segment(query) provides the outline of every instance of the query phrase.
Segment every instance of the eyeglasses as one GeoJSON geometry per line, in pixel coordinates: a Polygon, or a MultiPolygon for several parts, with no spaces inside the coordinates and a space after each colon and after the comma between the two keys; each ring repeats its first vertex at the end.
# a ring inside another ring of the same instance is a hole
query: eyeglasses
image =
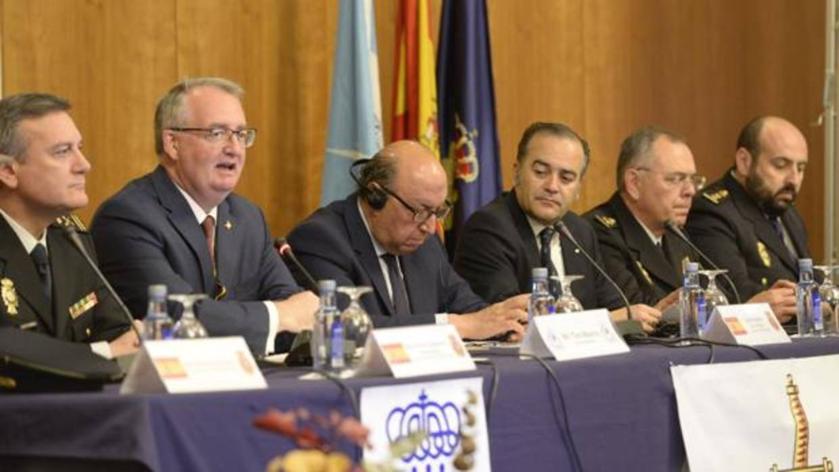
{"type": "Polygon", "coordinates": [[[636,167],[635,169],[639,171],[645,171],[662,175],[665,182],[669,185],[675,187],[681,187],[688,183],[697,191],[701,190],[705,185],[707,181],[706,177],[698,174],[689,174],[681,172],[665,173],[645,167],[636,167]]]}
{"type": "Polygon", "coordinates": [[[215,144],[221,143],[230,140],[231,136],[235,136],[236,140],[247,148],[251,147],[255,140],[257,130],[253,128],[246,128],[235,130],[223,127],[204,128],[186,127],[170,127],[169,130],[177,132],[184,132],[199,133],[202,138],[208,142],[215,144]]]}
{"type": "Polygon", "coordinates": [[[413,213],[413,221],[420,224],[425,222],[433,216],[438,220],[445,219],[448,215],[451,209],[451,203],[446,200],[441,208],[433,209],[423,207],[418,209],[412,206],[394,192],[386,187],[378,185],[378,187],[401,203],[404,207],[413,213]]]}

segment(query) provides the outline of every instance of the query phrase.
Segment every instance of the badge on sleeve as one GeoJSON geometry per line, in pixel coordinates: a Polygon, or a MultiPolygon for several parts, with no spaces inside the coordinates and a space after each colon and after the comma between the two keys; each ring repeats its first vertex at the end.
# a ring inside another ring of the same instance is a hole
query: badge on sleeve
{"type": "Polygon", "coordinates": [[[97,296],[95,292],[90,293],[77,302],[70,306],[68,310],[71,317],[75,319],[98,304],[98,300],[97,296]]]}
{"type": "Polygon", "coordinates": [[[2,278],[0,281],[0,297],[5,305],[6,311],[10,316],[14,316],[18,314],[19,301],[13,281],[8,278],[2,278]]]}

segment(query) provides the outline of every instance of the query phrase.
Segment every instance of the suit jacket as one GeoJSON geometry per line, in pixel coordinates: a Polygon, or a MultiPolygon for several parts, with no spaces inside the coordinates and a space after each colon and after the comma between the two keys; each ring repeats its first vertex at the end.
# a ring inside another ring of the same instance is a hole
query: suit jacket
{"type": "MultiPolygon", "coordinates": [[[[211,336],[242,335],[254,352],[264,352],[269,326],[269,317],[263,301],[287,298],[301,290],[276,252],[261,210],[244,198],[231,193],[218,207],[216,238],[216,255],[218,278],[227,290],[227,296],[221,301],[212,300],[216,290],[210,254],[204,234],[186,200],[159,165],[155,171],[132,182],[98,208],[92,227],[93,238],[100,256],[102,269],[135,317],[143,318],[147,302],[147,287],[152,284],[166,284],[169,293],[205,293],[210,298],[197,305],[196,314],[211,336]]],[[[179,304],[170,304],[170,310],[177,316],[181,309],[179,304]]]]}
{"type": "Polygon", "coordinates": [[[371,286],[374,292],[362,297],[361,302],[370,316],[375,327],[385,327],[435,323],[434,313],[470,313],[485,307],[486,303],[473,293],[466,282],[455,273],[447,259],[446,253],[438,238],[430,237],[413,253],[399,257],[412,314],[406,317],[396,317],[373,243],[361,217],[357,202],[357,194],[352,194],[347,199],[335,202],[318,210],[299,225],[289,234],[288,239],[303,266],[309,270],[316,279],[335,279],[338,285],[371,286]]]}
{"type": "MultiPolygon", "coordinates": [[[[515,192],[511,191],[504,194],[472,215],[466,223],[459,239],[455,257],[455,268],[470,284],[477,294],[491,302],[501,300],[517,294],[531,292],[532,269],[541,265],[537,241],[524,213],[517,202],[515,192]]],[[[624,307],[618,293],[567,238],[560,233],[563,262],[566,275],[584,275],[583,279],[573,283],[572,291],[586,309],[604,308],[613,309],[624,307]]],[[[562,218],[565,224],[578,241],[594,259],[600,261],[600,254],[595,233],[589,224],[579,216],[569,212],[562,218]]]]}
{"type": "MultiPolygon", "coordinates": [[[[696,196],[687,223],[687,229],[693,242],[717,264],[722,268],[728,269],[743,301],[768,288],[777,280],[784,279],[794,281],[798,280],[798,263],[791,255],[769,221],[743,187],[731,175],[730,170],[724,177],[696,196]]],[[[806,232],[802,218],[794,207],[790,207],[781,218],[800,258],[809,257],[806,232]]],[[[721,288],[726,289],[724,283],[721,288]]]]}
{"type": "MultiPolygon", "coordinates": [[[[0,217],[0,326],[13,326],[42,333],[65,341],[83,342],[110,341],[128,330],[130,326],[117,303],[109,294],[101,281],[66,235],[60,224],[50,225],[47,229],[47,246],[52,276],[52,305],[47,299],[34,263],[17,236],[4,218],[0,217]]],[[[78,226],[77,231],[90,256],[96,260],[90,235],[78,226]]],[[[62,224],[73,224],[69,218],[61,218],[62,224]]]]}
{"type": "Polygon", "coordinates": [[[632,303],[644,303],[653,306],[662,298],[683,285],[682,274],[682,260],[698,261],[697,257],[689,246],[676,236],[668,232],[664,234],[662,248],[656,247],[644,229],[626,205],[617,191],[609,200],[591,210],[584,215],[596,232],[606,270],[622,288],[632,303]]]}

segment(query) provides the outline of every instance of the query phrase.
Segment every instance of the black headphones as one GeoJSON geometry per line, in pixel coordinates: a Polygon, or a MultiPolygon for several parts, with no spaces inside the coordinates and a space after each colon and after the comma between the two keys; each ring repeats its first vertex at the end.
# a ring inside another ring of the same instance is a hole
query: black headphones
{"type": "Polygon", "coordinates": [[[350,166],[349,171],[351,178],[355,181],[359,188],[359,196],[365,200],[374,210],[381,210],[387,204],[388,194],[381,188],[379,183],[374,181],[363,183],[356,173],[355,168],[362,166],[362,173],[365,167],[372,164],[372,159],[358,159],[350,166]]]}

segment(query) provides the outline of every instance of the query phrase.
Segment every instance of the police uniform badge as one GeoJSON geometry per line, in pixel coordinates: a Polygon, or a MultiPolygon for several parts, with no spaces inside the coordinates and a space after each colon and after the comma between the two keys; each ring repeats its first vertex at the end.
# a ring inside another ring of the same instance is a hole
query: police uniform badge
{"type": "Polygon", "coordinates": [[[8,278],[2,278],[0,281],[0,296],[5,306],[7,314],[11,316],[14,316],[18,314],[19,299],[18,298],[17,293],[12,280],[8,278]]]}
{"type": "Polygon", "coordinates": [[[69,307],[68,311],[72,319],[75,319],[98,304],[98,298],[95,292],[90,293],[69,307]]]}
{"type": "Polygon", "coordinates": [[[757,251],[763,263],[766,267],[771,267],[771,260],[770,255],[765,245],[761,241],[757,241],[757,251]]]}
{"type": "Polygon", "coordinates": [[[641,273],[646,281],[649,285],[653,285],[653,282],[649,274],[646,270],[641,263],[642,262],[635,260],[636,264],[641,273]]]}
{"type": "Polygon", "coordinates": [[[710,201],[716,205],[718,205],[723,201],[728,198],[730,192],[726,189],[721,189],[714,192],[707,191],[703,193],[703,197],[710,201]]]}
{"type": "Polygon", "coordinates": [[[596,220],[602,224],[602,225],[608,229],[612,229],[616,227],[617,223],[614,218],[603,215],[595,215],[596,220]]]}
{"type": "Polygon", "coordinates": [[[61,227],[72,228],[78,231],[86,232],[87,229],[83,222],[76,215],[72,214],[67,215],[58,217],[55,223],[61,227]]]}

